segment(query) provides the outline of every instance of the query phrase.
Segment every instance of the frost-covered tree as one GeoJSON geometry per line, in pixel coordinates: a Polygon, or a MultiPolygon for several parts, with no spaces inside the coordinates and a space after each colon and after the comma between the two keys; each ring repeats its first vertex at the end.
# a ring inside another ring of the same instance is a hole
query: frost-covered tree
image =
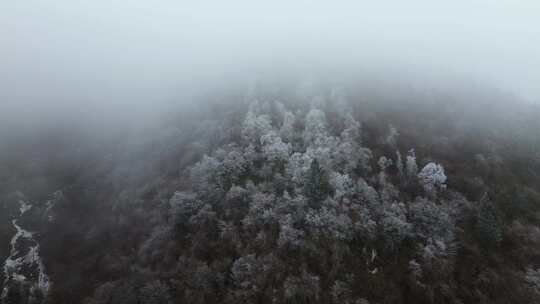
{"type": "Polygon", "coordinates": [[[215,155],[221,162],[216,171],[217,181],[218,185],[223,189],[227,189],[231,187],[231,185],[238,182],[242,175],[244,175],[251,165],[250,161],[244,157],[243,151],[236,147],[232,146],[227,148],[226,146],[227,150],[222,149],[218,149],[215,153],[215,155]]]}
{"type": "MultiPolygon", "coordinates": [[[[213,156],[205,156],[191,168],[190,173],[191,180],[194,188],[198,193],[203,194],[209,197],[214,196],[219,192],[226,191],[234,184],[238,183],[239,179],[249,170],[254,160],[250,158],[257,157],[246,153],[241,149],[233,145],[229,145],[218,149],[214,152],[213,156]],[[249,159],[244,156],[250,157],[249,159]]],[[[248,148],[246,152],[250,152],[248,148]]]]}
{"type": "Polygon", "coordinates": [[[296,120],[295,116],[292,112],[288,111],[285,111],[283,115],[283,121],[282,125],[280,129],[280,134],[283,139],[288,142],[292,142],[295,137],[295,124],[296,120]]]}
{"type": "Polygon", "coordinates": [[[446,182],[447,178],[445,174],[444,169],[441,165],[433,162],[430,162],[422,169],[418,175],[420,182],[424,188],[426,192],[431,193],[438,189],[446,189],[446,182]]]}
{"type": "Polygon", "coordinates": [[[350,142],[345,141],[341,141],[338,145],[335,152],[333,157],[335,161],[337,170],[349,173],[359,168],[364,172],[369,172],[369,162],[372,156],[370,148],[361,147],[357,144],[350,142]]]}
{"type": "Polygon", "coordinates": [[[278,200],[275,209],[277,213],[281,215],[282,218],[290,216],[293,224],[299,223],[303,221],[305,215],[305,211],[307,207],[307,199],[303,195],[299,194],[292,196],[285,190],[283,194],[278,200]]]}
{"type": "Polygon", "coordinates": [[[343,170],[345,172],[350,172],[358,168],[362,169],[364,171],[368,171],[369,167],[369,161],[372,157],[371,150],[361,146],[361,124],[351,117],[350,114],[346,116],[345,123],[345,127],[340,136],[340,141],[336,149],[335,157],[337,165],[337,169],[343,170]]]}
{"type": "Polygon", "coordinates": [[[260,226],[265,224],[278,222],[277,216],[275,210],[275,197],[273,194],[269,194],[260,192],[257,192],[252,195],[248,214],[246,216],[243,220],[244,225],[251,226],[260,226]]]}
{"type": "Polygon", "coordinates": [[[324,112],[318,109],[311,109],[308,113],[305,119],[305,127],[303,135],[304,144],[307,146],[320,146],[324,144],[325,138],[329,136],[328,134],[327,127],[326,116],[324,112]]]}
{"type": "Polygon", "coordinates": [[[362,178],[359,178],[356,183],[356,191],[359,195],[362,201],[367,205],[371,207],[377,206],[380,205],[380,197],[377,191],[371,186],[362,178]]]}
{"type": "Polygon", "coordinates": [[[341,139],[345,142],[358,143],[362,143],[360,142],[361,138],[361,124],[348,113],[345,117],[345,127],[343,130],[340,135],[341,139]]]}
{"type": "Polygon", "coordinates": [[[355,184],[348,174],[341,174],[333,171],[330,175],[329,182],[330,186],[334,189],[334,198],[338,201],[345,197],[351,196],[355,194],[355,184]]]}
{"type": "Polygon", "coordinates": [[[249,193],[248,190],[240,186],[234,186],[229,189],[229,190],[226,195],[226,201],[229,202],[239,202],[239,203],[243,204],[247,202],[249,193]]]}
{"type": "Polygon", "coordinates": [[[187,192],[176,192],[169,201],[171,208],[171,212],[173,216],[174,220],[176,224],[183,225],[187,224],[189,218],[197,213],[201,209],[204,204],[201,200],[197,199],[196,194],[187,192]]]}
{"type": "Polygon", "coordinates": [[[290,143],[284,143],[281,138],[276,132],[270,132],[260,137],[262,138],[260,140],[262,147],[263,153],[266,158],[271,161],[281,162],[285,162],[289,158],[292,148],[290,143]]]}
{"type": "Polygon", "coordinates": [[[310,169],[311,164],[313,160],[310,156],[304,153],[294,152],[290,157],[285,169],[287,175],[293,183],[299,186],[303,185],[305,180],[307,179],[307,175],[310,169]]]}
{"type": "Polygon", "coordinates": [[[354,234],[353,229],[353,223],[349,215],[343,212],[340,208],[337,202],[331,199],[327,199],[321,208],[317,209],[311,209],[307,212],[305,220],[309,230],[315,237],[323,236],[333,238],[340,240],[346,240],[351,239],[354,234]]]}
{"type": "Polygon", "coordinates": [[[381,172],[383,172],[389,167],[392,165],[392,160],[385,157],[386,156],[381,156],[378,161],[379,169],[380,167],[381,172]]]}
{"type": "Polygon", "coordinates": [[[244,159],[249,163],[247,164],[252,164],[258,160],[262,159],[261,154],[256,149],[254,144],[250,143],[250,144],[244,147],[243,148],[243,155],[244,159]]]}
{"type": "Polygon", "coordinates": [[[220,165],[220,163],[216,158],[204,155],[201,161],[200,161],[193,166],[190,171],[190,177],[194,187],[198,191],[207,191],[218,186],[219,181],[216,174],[220,165]]]}
{"type": "Polygon", "coordinates": [[[412,235],[412,225],[407,220],[407,214],[405,204],[395,202],[385,206],[383,212],[383,216],[380,222],[381,230],[382,234],[381,237],[385,242],[389,249],[394,250],[399,246],[401,242],[412,235]]]}
{"type": "Polygon", "coordinates": [[[338,138],[333,136],[326,136],[320,138],[317,143],[307,147],[305,154],[312,159],[317,159],[321,167],[327,170],[333,170],[339,168],[339,161],[344,162],[346,155],[342,155],[342,151],[339,147],[340,143],[338,138]]]}
{"type": "Polygon", "coordinates": [[[409,208],[408,217],[409,221],[413,224],[415,236],[425,241],[430,238],[434,238],[446,242],[451,242],[454,238],[454,234],[455,226],[454,221],[450,215],[451,211],[446,207],[437,204],[425,198],[417,198],[414,203],[410,204],[409,208]]]}
{"type": "Polygon", "coordinates": [[[244,140],[249,143],[254,143],[258,144],[262,135],[269,133],[272,129],[271,120],[268,115],[259,115],[250,110],[247,114],[245,119],[242,125],[241,135],[244,140]]]}

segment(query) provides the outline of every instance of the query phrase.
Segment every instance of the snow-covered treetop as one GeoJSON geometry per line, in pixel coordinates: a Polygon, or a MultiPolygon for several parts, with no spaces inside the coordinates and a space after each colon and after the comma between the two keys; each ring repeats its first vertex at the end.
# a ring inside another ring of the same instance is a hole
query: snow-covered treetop
{"type": "Polygon", "coordinates": [[[316,109],[311,109],[306,117],[305,124],[304,137],[304,141],[306,145],[316,144],[322,142],[323,138],[327,137],[327,127],[326,116],[324,112],[320,110],[316,109]]]}
{"type": "Polygon", "coordinates": [[[432,191],[436,188],[444,188],[447,178],[445,174],[444,169],[441,165],[431,162],[424,167],[418,175],[420,181],[426,190],[427,191],[432,191]]]}

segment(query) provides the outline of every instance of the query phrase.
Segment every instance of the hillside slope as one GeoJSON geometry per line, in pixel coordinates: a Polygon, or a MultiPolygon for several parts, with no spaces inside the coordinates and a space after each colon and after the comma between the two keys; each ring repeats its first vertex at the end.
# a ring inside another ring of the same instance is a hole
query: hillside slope
{"type": "MultiPolygon", "coordinates": [[[[8,303],[101,303],[537,303],[540,298],[540,127],[538,108],[513,102],[510,97],[478,91],[461,93],[421,92],[408,88],[384,88],[314,84],[295,86],[262,86],[243,91],[205,96],[203,106],[175,111],[155,125],[98,136],[75,130],[51,138],[37,135],[24,144],[19,142],[2,158],[2,206],[8,209],[17,190],[34,206],[24,222],[39,245],[39,252],[50,283],[44,298],[32,297],[28,289],[11,287],[8,303]]],[[[0,241],[6,245],[15,233],[2,213],[0,241]]],[[[0,251],[3,262],[10,253],[0,251]]]]}

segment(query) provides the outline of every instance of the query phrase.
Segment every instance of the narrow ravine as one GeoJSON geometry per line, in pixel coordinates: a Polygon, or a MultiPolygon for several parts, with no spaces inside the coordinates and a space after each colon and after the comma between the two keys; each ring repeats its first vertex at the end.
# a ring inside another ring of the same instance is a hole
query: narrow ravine
{"type": "Polygon", "coordinates": [[[19,219],[28,211],[32,208],[31,204],[23,200],[19,200],[19,213],[18,217],[12,220],[12,224],[16,230],[15,234],[12,238],[10,244],[10,254],[6,259],[3,266],[4,276],[4,281],[2,285],[1,299],[1,303],[5,302],[10,293],[11,288],[23,286],[27,289],[27,295],[20,295],[35,298],[43,297],[48,293],[50,286],[50,282],[45,270],[44,264],[39,254],[39,243],[35,240],[32,232],[26,230],[19,225],[19,219]]]}

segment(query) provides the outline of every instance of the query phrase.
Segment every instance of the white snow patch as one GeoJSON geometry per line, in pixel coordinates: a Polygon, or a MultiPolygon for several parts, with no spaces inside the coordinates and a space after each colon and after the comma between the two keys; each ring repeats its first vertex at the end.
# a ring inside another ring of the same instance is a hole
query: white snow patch
{"type": "Polygon", "coordinates": [[[32,208],[32,205],[22,200],[19,200],[20,208],[19,207],[20,213],[20,215],[22,215],[26,212],[32,208]]]}
{"type": "MultiPolygon", "coordinates": [[[[4,299],[7,295],[9,290],[8,285],[9,281],[12,280],[19,282],[24,282],[28,280],[26,276],[20,273],[25,265],[31,266],[33,265],[37,265],[38,272],[38,281],[33,283],[36,285],[31,287],[31,293],[38,289],[45,294],[49,291],[50,286],[50,282],[45,270],[44,264],[39,255],[39,244],[33,237],[33,233],[21,228],[18,224],[18,219],[13,219],[11,224],[15,227],[16,231],[10,242],[10,254],[5,260],[3,269],[4,271],[4,279],[2,292],[0,296],[0,300],[4,299]],[[21,239],[28,239],[34,245],[29,248],[27,254],[21,257],[15,258],[19,253],[17,249],[17,242],[21,239]]],[[[20,206],[19,210],[20,212],[19,218],[33,207],[30,203],[20,200],[19,202],[20,206]]]]}

